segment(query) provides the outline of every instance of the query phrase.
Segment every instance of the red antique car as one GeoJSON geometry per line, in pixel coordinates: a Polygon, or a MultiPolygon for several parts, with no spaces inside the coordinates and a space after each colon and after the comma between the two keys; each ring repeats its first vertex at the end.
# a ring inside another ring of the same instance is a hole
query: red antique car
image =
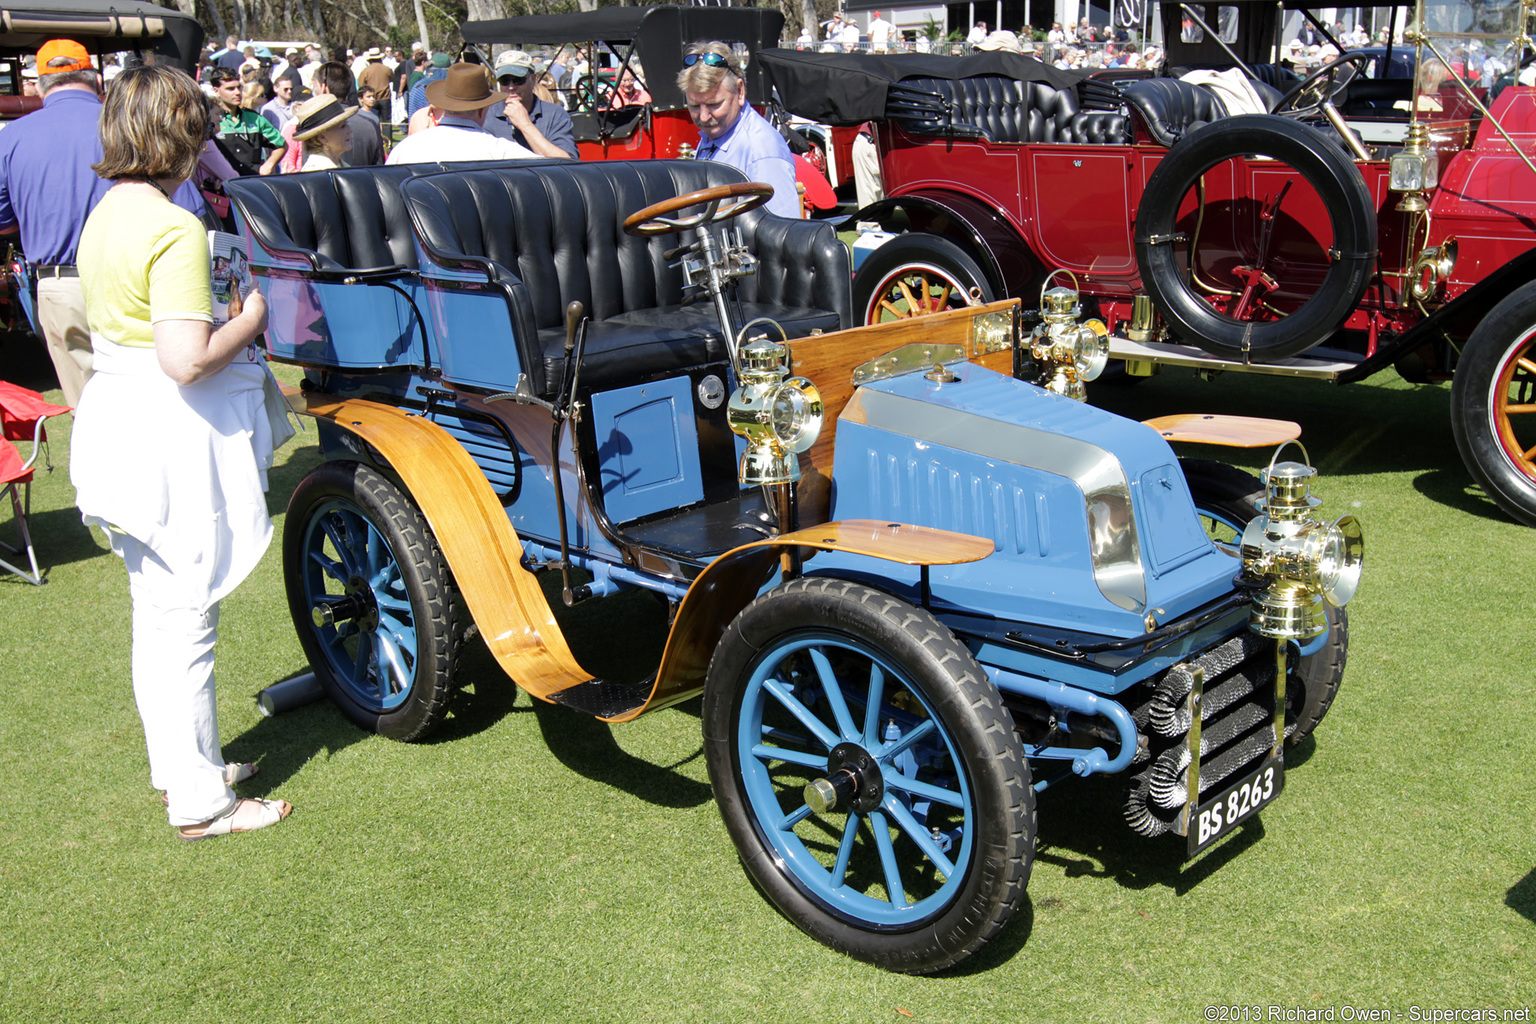
{"type": "Polygon", "coordinates": [[[1282,9],[1271,3],[1240,3],[1241,26],[1223,25],[1214,2],[1164,6],[1173,70],[1202,69],[1205,83],[1141,70],[1063,71],[1008,53],[965,58],[807,54],[778,49],[760,58],[788,110],[836,125],[875,119],[887,198],[857,214],[893,236],[862,263],[855,282],[855,317],[870,322],[1012,295],[1037,305],[1045,275],[1060,267],[1076,274],[1085,310],[1107,326],[1110,351],[1133,374],[1152,374],[1163,364],[1356,381],[1390,367],[1412,381],[1453,379],[1452,423],[1464,461],[1489,496],[1514,518],[1536,526],[1536,96],[1516,42],[1532,14],[1531,2],[1480,11],[1461,5],[1432,6],[1408,27],[1417,78],[1386,77],[1380,52],[1350,51],[1299,78],[1270,59],[1279,51],[1282,9]],[[1199,41],[1180,36],[1180,6],[1202,27],[1199,41]]]}

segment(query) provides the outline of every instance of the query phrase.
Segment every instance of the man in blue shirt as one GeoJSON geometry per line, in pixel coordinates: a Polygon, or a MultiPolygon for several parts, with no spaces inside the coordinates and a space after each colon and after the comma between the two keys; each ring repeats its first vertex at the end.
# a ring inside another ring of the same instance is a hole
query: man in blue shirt
{"type": "Polygon", "coordinates": [[[507,96],[505,104],[485,118],[484,128],[493,135],[519,143],[541,156],[579,158],[572,119],[560,105],[537,98],[534,89],[540,69],[535,61],[524,51],[505,51],[498,56],[494,70],[499,86],[507,96]]]}
{"type": "Polygon", "coordinates": [[[436,52],[432,54],[430,66],[422,78],[417,81],[410,91],[407,98],[407,117],[413,115],[419,110],[428,105],[425,94],[426,85],[445,78],[451,62],[446,53],[436,52]]]}
{"type": "Polygon", "coordinates": [[[801,215],[792,155],[783,137],[746,102],[746,90],[739,65],[730,47],[720,41],[693,44],[683,56],[684,67],[677,79],[678,87],[684,94],[690,115],[701,132],[697,159],[721,161],[742,170],[749,179],[774,186],[774,194],[765,207],[774,214],[798,219],[801,215]]]}
{"type": "MultiPolygon", "coordinates": [[[[13,122],[0,135],[0,233],[20,232],[22,248],[37,278],[37,320],[56,370],[66,403],[75,406],[91,370],[91,341],[75,261],[79,235],[88,215],[112,183],[98,177],[91,166],[104,158],[98,130],[101,105],[97,72],[86,49],[75,40],[59,39],[45,42],[36,58],[43,108],[13,122]]],[[[197,188],[185,183],[172,200],[200,217],[204,210],[197,188]]]]}

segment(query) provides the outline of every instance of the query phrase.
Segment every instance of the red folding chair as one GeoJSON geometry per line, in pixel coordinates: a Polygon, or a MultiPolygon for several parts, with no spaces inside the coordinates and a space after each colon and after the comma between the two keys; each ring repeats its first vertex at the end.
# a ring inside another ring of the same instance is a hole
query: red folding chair
{"type": "Polygon", "coordinates": [[[46,450],[46,434],[44,425],[47,418],[69,412],[71,407],[47,403],[38,393],[5,381],[0,381],[0,461],[0,498],[8,495],[15,515],[19,533],[20,546],[14,546],[0,539],[0,547],[15,555],[25,553],[31,567],[30,573],[0,558],[0,567],[18,575],[36,586],[46,582],[40,571],[27,522],[30,506],[30,487],[38,455],[46,450]],[[30,455],[24,459],[12,441],[32,441],[30,455]]]}

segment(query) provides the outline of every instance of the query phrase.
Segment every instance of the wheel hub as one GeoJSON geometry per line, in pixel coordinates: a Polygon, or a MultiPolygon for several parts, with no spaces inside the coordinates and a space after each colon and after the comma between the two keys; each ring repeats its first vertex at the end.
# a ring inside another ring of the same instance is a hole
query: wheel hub
{"type": "Polygon", "coordinates": [[[861,813],[867,813],[879,807],[883,799],[883,776],[878,762],[858,744],[844,743],[837,746],[829,753],[827,775],[806,785],[804,792],[806,803],[814,812],[820,814],[842,808],[861,813]]]}
{"type": "Polygon", "coordinates": [[[339,599],[318,602],[311,607],[311,618],[317,628],[332,626],[345,621],[353,621],[360,632],[371,632],[377,629],[379,622],[378,608],[372,589],[361,576],[352,575],[344,586],[344,596],[339,599]]]}

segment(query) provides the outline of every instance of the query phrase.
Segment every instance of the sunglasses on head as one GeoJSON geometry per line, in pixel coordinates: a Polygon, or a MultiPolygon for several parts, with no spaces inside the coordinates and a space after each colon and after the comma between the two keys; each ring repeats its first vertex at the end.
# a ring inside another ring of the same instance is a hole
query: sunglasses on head
{"type": "Polygon", "coordinates": [[[706,53],[694,53],[684,54],[683,63],[686,68],[701,62],[710,67],[730,69],[733,73],[737,73],[731,62],[728,58],[716,53],[710,52],[706,53]]]}

